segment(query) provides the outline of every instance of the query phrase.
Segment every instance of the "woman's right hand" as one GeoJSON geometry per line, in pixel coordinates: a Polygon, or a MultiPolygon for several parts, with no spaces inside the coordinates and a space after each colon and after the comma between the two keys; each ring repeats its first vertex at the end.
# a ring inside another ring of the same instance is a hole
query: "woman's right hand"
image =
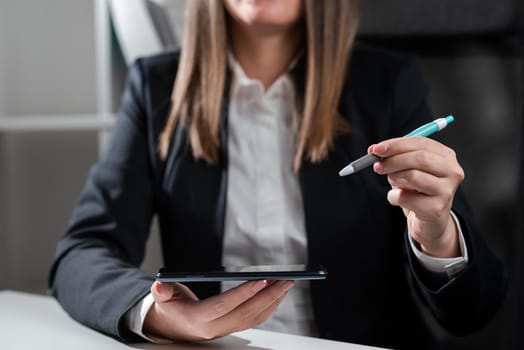
{"type": "Polygon", "coordinates": [[[277,281],[273,283],[263,280],[246,282],[223,293],[200,301],[191,290],[183,284],[154,282],[151,288],[151,292],[155,302],[151,307],[146,316],[143,326],[143,331],[145,335],[174,340],[199,341],[214,339],[239,331],[252,328],[262,323],[273,313],[294,283],[293,281],[277,281]]]}

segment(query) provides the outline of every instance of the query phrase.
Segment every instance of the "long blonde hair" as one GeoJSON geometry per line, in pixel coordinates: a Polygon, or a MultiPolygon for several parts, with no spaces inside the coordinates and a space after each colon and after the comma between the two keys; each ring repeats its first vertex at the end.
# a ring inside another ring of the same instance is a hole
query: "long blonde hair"
{"type": "MultiPolygon", "coordinates": [[[[304,28],[306,48],[305,52],[306,68],[305,87],[296,90],[303,91],[303,96],[297,96],[296,110],[298,115],[296,124],[297,142],[293,168],[298,171],[304,155],[310,162],[319,162],[326,158],[334,143],[334,139],[338,132],[347,131],[347,125],[337,111],[342,88],[345,81],[346,69],[359,24],[360,16],[360,0],[305,0],[304,28]]],[[[227,147],[219,142],[220,113],[223,101],[226,77],[228,44],[227,25],[227,16],[223,2],[218,0],[192,0],[187,2],[186,23],[177,74],[172,95],[172,107],[164,129],[160,137],[160,154],[162,159],[166,159],[175,128],[179,122],[187,127],[189,140],[194,158],[202,158],[211,164],[218,161],[220,147],[227,147]]]]}

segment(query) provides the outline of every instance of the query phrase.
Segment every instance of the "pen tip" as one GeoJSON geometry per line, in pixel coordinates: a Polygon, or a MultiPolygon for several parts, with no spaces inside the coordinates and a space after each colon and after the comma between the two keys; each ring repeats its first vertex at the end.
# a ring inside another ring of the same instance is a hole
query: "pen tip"
{"type": "Polygon", "coordinates": [[[445,119],[447,123],[448,124],[452,123],[454,120],[454,116],[452,115],[447,115],[449,116],[445,117],[445,119]]]}
{"type": "Polygon", "coordinates": [[[354,169],[352,165],[348,165],[339,172],[339,176],[344,176],[352,174],[354,171],[354,169]]]}

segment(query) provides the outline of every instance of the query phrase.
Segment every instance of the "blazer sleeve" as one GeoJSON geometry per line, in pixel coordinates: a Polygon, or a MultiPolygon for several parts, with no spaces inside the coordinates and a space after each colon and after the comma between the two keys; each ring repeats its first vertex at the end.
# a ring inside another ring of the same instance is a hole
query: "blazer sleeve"
{"type": "Polygon", "coordinates": [[[49,283],[51,292],[67,312],[76,320],[92,328],[123,340],[134,341],[137,337],[121,325],[124,314],[149,292],[153,278],[144,274],[138,267],[142,261],[153,214],[153,197],[152,162],[148,154],[147,128],[143,89],[144,83],[139,60],[130,69],[120,108],[105,155],[90,171],[84,189],[74,210],[68,229],[57,245],[56,254],[49,276],[49,283]]]}
{"type": "MultiPolygon", "coordinates": [[[[507,285],[507,279],[501,262],[488,247],[480,232],[463,188],[459,187],[455,195],[452,209],[459,219],[464,236],[469,256],[468,264],[462,271],[452,278],[429,272],[420,264],[409,246],[407,230],[405,236],[405,244],[411,273],[419,293],[441,325],[449,331],[455,334],[468,334],[479,328],[491,319],[502,303],[506,293],[507,285]]],[[[419,65],[411,58],[403,66],[398,76],[395,88],[394,99],[394,115],[392,120],[400,121],[394,134],[401,135],[406,133],[425,122],[435,118],[431,114],[427,102],[427,88],[422,78],[419,65]]],[[[438,135],[432,138],[440,139],[438,135]]]]}

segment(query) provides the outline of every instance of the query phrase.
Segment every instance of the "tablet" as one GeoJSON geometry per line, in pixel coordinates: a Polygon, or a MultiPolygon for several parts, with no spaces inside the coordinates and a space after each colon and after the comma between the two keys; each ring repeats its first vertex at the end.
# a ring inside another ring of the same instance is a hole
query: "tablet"
{"type": "Polygon", "coordinates": [[[208,271],[192,272],[175,271],[165,268],[160,268],[156,276],[157,280],[163,282],[199,282],[222,281],[236,281],[259,280],[319,280],[327,278],[327,270],[320,265],[266,265],[227,267],[222,267],[208,271]]]}

